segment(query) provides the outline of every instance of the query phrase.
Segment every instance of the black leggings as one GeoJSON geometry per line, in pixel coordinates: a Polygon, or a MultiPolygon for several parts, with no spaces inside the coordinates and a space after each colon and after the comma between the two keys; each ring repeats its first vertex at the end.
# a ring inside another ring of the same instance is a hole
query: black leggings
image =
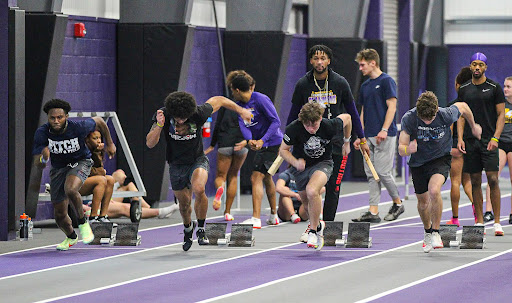
{"type": "Polygon", "coordinates": [[[334,164],[333,165],[333,172],[331,176],[326,185],[326,191],[324,204],[323,211],[323,217],[324,221],[334,221],[335,215],[336,215],[340,192],[340,184],[344,174],[347,161],[346,157],[344,161],[342,156],[333,154],[332,156],[334,164]]]}

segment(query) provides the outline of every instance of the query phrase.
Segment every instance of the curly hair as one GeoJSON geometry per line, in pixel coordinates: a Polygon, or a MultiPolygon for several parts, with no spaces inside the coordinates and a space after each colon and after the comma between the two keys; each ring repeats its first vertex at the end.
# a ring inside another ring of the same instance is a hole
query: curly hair
{"type": "Polygon", "coordinates": [[[380,67],[380,57],[378,53],[375,49],[369,48],[368,49],[364,49],[357,53],[355,60],[356,62],[360,62],[363,60],[367,62],[374,61],[375,61],[377,67],[380,67]]]}
{"type": "Polygon", "coordinates": [[[308,124],[313,123],[321,119],[325,110],[321,105],[315,102],[312,102],[305,104],[301,109],[298,116],[298,120],[304,124],[308,124]]]}
{"type": "Polygon", "coordinates": [[[325,45],[319,44],[320,45],[315,45],[310,48],[308,52],[308,55],[309,59],[313,58],[314,55],[318,52],[324,53],[327,55],[328,59],[332,59],[333,53],[331,49],[325,45]]]}
{"type": "Polygon", "coordinates": [[[435,94],[431,91],[425,91],[418,97],[416,105],[417,110],[417,114],[420,119],[431,120],[436,114],[438,110],[438,100],[435,94]]]}
{"type": "Polygon", "coordinates": [[[468,81],[472,79],[472,73],[469,66],[466,66],[461,69],[456,77],[456,83],[460,85],[461,85],[468,81]]]}
{"type": "Polygon", "coordinates": [[[171,92],[166,98],[164,102],[165,107],[170,116],[174,118],[187,119],[193,115],[197,110],[197,104],[195,98],[190,94],[186,92],[171,92]]]}
{"type": "Polygon", "coordinates": [[[43,111],[47,114],[48,114],[50,110],[56,108],[63,109],[66,114],[68,114],[70,110],[71,112],[71,107],[69,103],[68,102],[61,99],[51,99],[45,103],[43,107],[43,111]]]}
{"type": "Polygon", "coordinates": [[[228,86],[229,87],[233,89],[238,89],[243,92],[249,91],[250,87],[255,85],[256,83],[252,76],[245,71],[243,70],[236,70],[229,72],[226,78],[226,82],[228,86]]]}

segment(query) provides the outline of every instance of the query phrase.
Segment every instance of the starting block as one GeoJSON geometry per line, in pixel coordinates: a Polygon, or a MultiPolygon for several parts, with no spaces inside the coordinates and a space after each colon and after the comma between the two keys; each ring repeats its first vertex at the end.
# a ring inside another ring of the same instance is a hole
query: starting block
{"type": "Polygon", "coordinates": [[[345,247],[348,248],[370,248],[372,245],[372,239],[373,238],[369,237],[370,223],[368,222],[350,222],[348,228],[348,232],[347,239],[345,247]]]}
{"type": "Polygon", "coordinates": [[[345,244],[345,239],[343,235],[343,222],[327,221],[324,223],[326,224],[324,232],[324,238],[325,244],[323,245],[330,246],[344,246],[345,244]]]}
{"type": "Polygon", "coordinates": [[[238,247],[250,247],[254,246],[255,239],[252,234],[253,232],[253,224],[233,224],[231,228],[231,234],[229,242],[229,246],[238,247]]]}
{"type": "Polygon", "coordinates": [[[485,226],[463,226],[462,237],[460,245],[460,249],[484,249],[485,239],[484,235],[485,231],[485,226]]]}
{"type": "Polygon", "coordinates": [[[138,235],[139,222],[134,223],[118,223],[116,235],[114,243],[115,246],[136,246],[140,245],[141,241],[141,237],[142,236],[138,235]]]}
{"type": "Polygon", "coordinates": [[[205,232],[208,239],[210,245],[227,245],[228,241],[228,237],[226,237],[226,233],[227,223],[206,223],[205,226],[205,232]]]}
{"type": "Polygon", "coordinates": [[[112,233],[113,227],[113,222],[103,223],[105,222],[95,222],[90,224],[92,230],[94,235],[94,239],[89,245],[111,244],[113,243],[114,238],[112,233]]]}
{"type": "Polygon", "coordinates": [[[457,240],[456,234],[457,230],[457,225],[454,224],[446,225],[441,224],[440,226],[439,233],[441,237],[443,244],[444,247],[459,247],[460,243],[457,240]]]}

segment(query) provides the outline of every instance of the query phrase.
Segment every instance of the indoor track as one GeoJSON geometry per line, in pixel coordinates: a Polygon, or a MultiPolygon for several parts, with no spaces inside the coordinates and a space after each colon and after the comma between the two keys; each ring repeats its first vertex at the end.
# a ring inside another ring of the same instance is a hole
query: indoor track
{"type": "MultiPolygon", "coordinates": [[[[512,280],[509,270],[512,257],[512,229],[508,223],[510,208],[510,182],[502,178],[502,221],[505,237],[494,237],[492,222],[487,223],[487,242],[484,250],[464,250],[453,248],[443,248],[426,254],[422,250],[423,228],[416,209],[416,200],[412,195],[405,202],[406,211],[395,221],[372,224],[370,234],[374,245],[368,249],[351,249],[325,246],[320,252],[310,249],[297,241],[307,225],[303,222],[297,224],[283,223],[278,226],[266,226],[254,231],[255,247],[241,248],[209,246],[198,246],[196,241],[188,252],[182,251],[183,227],[178,223],[145,228],[141,225],[142,244],[136,247],[92,246],[79,243],[66,252],[55,251],[55,246],[60,240],[50,245],[0,254],[0,302],[195,302],[199,301],[240,302],[370,302],[438,302],[443,299],[456,298],[458,302],[508,302],[512,292],[508,286],[512,280]]],[[[344,222],[345,233],[350,219],[367,209],[368,191],[354,191],[364,189],[365,183],[344,183],[336,220],[344,222]]],[[[465,195],[461,194],[460,218],[462,224],[470,225],[474,223],[471,207],[465,195]]],[[[443,187],[443,222],[450,219],[449,180],[443,187]]],[[[383,191],[380,217],[384,217],[391,203],[387,192],[383,191]]],[[[250,211],[246,210],[235,216],[235,223],[248,219],[250,211]]],[[[242,207],[250,206],[250,196],[242,196],[242,207]]],[[[209,217],[208,222],[222,222],[222,216],[209,217]]],[[[208,213],[221,214],[210,209],[208,213]]],[[[164,220],[152,220],[159,222],[169,222],[164,220]]],[[[405,192],[402,185],[399,192],[405,192]]]]}

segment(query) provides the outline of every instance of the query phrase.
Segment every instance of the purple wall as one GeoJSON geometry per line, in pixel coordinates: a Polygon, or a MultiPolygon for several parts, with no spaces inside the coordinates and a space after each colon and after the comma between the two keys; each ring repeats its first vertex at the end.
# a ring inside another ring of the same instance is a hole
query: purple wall
{"type": "Polygon", "coordinates": [[[449,101],[450,101],[456,98],[456,93],[454,89],[454,84],[456,76],[462,67],[469,65],[471,56],[476,52],[482,52],[488,57],[488,67],[485,76],[499,83],[503,88],[503,83],[505,78],[512,75],[512,62],[509,58],[512,51],[512,45],[448,45],[449,53],[448,80],[448,84],[447,82],[449,101]]]}
{"type": "MultiPolygon", "coordinates": [[[[3,117],[8,117],[8,0],[0,0],[0,115],[3,117]]],[[[0,158],[0,240],[7,240],[8,230],[8,158],[4,156],[0,158]]],[[[4,138],[1,145],[0,143],[0,155],[8,155],[8,140],[4,139],[8,137],[8,120],[4,118],[0,122],[0,128],[2,131],[1,137],[4,138]]]]}
{"type": "MultiPolygon", "coordinates": [[[[69,16],[64,43],[56,93],[56,97],[68,101],[72,107],[72,111],[116,111],[116,30],[117,20],[99,18],[75,16],[69,16]],[[84,23],[87,35],[83,38],[74,38],[74,25],[78,22],[84,23]]],[[[53,208],[50,201],[39,201],[36,220],[53,218],[53,208]]],[[[116,167],[116,161],[107,159],[105,165],[107,171],[110,175],[116,167]]],[[[41,185],[41,191],[44,191],[44,184],[49,182],[49,169],[44,169],[41,185]]],[[[111,132],[115,140],[115,132],[111,132]]]]}
{"type": "Polygon", "coordinates": [[[382,40],[383,34],[383,23],[382,19],[383,15],[382,8],[382,0],[371,0],[370,3],[367,19],[365,31],[364,38],[368,40],[382,40]]]}

